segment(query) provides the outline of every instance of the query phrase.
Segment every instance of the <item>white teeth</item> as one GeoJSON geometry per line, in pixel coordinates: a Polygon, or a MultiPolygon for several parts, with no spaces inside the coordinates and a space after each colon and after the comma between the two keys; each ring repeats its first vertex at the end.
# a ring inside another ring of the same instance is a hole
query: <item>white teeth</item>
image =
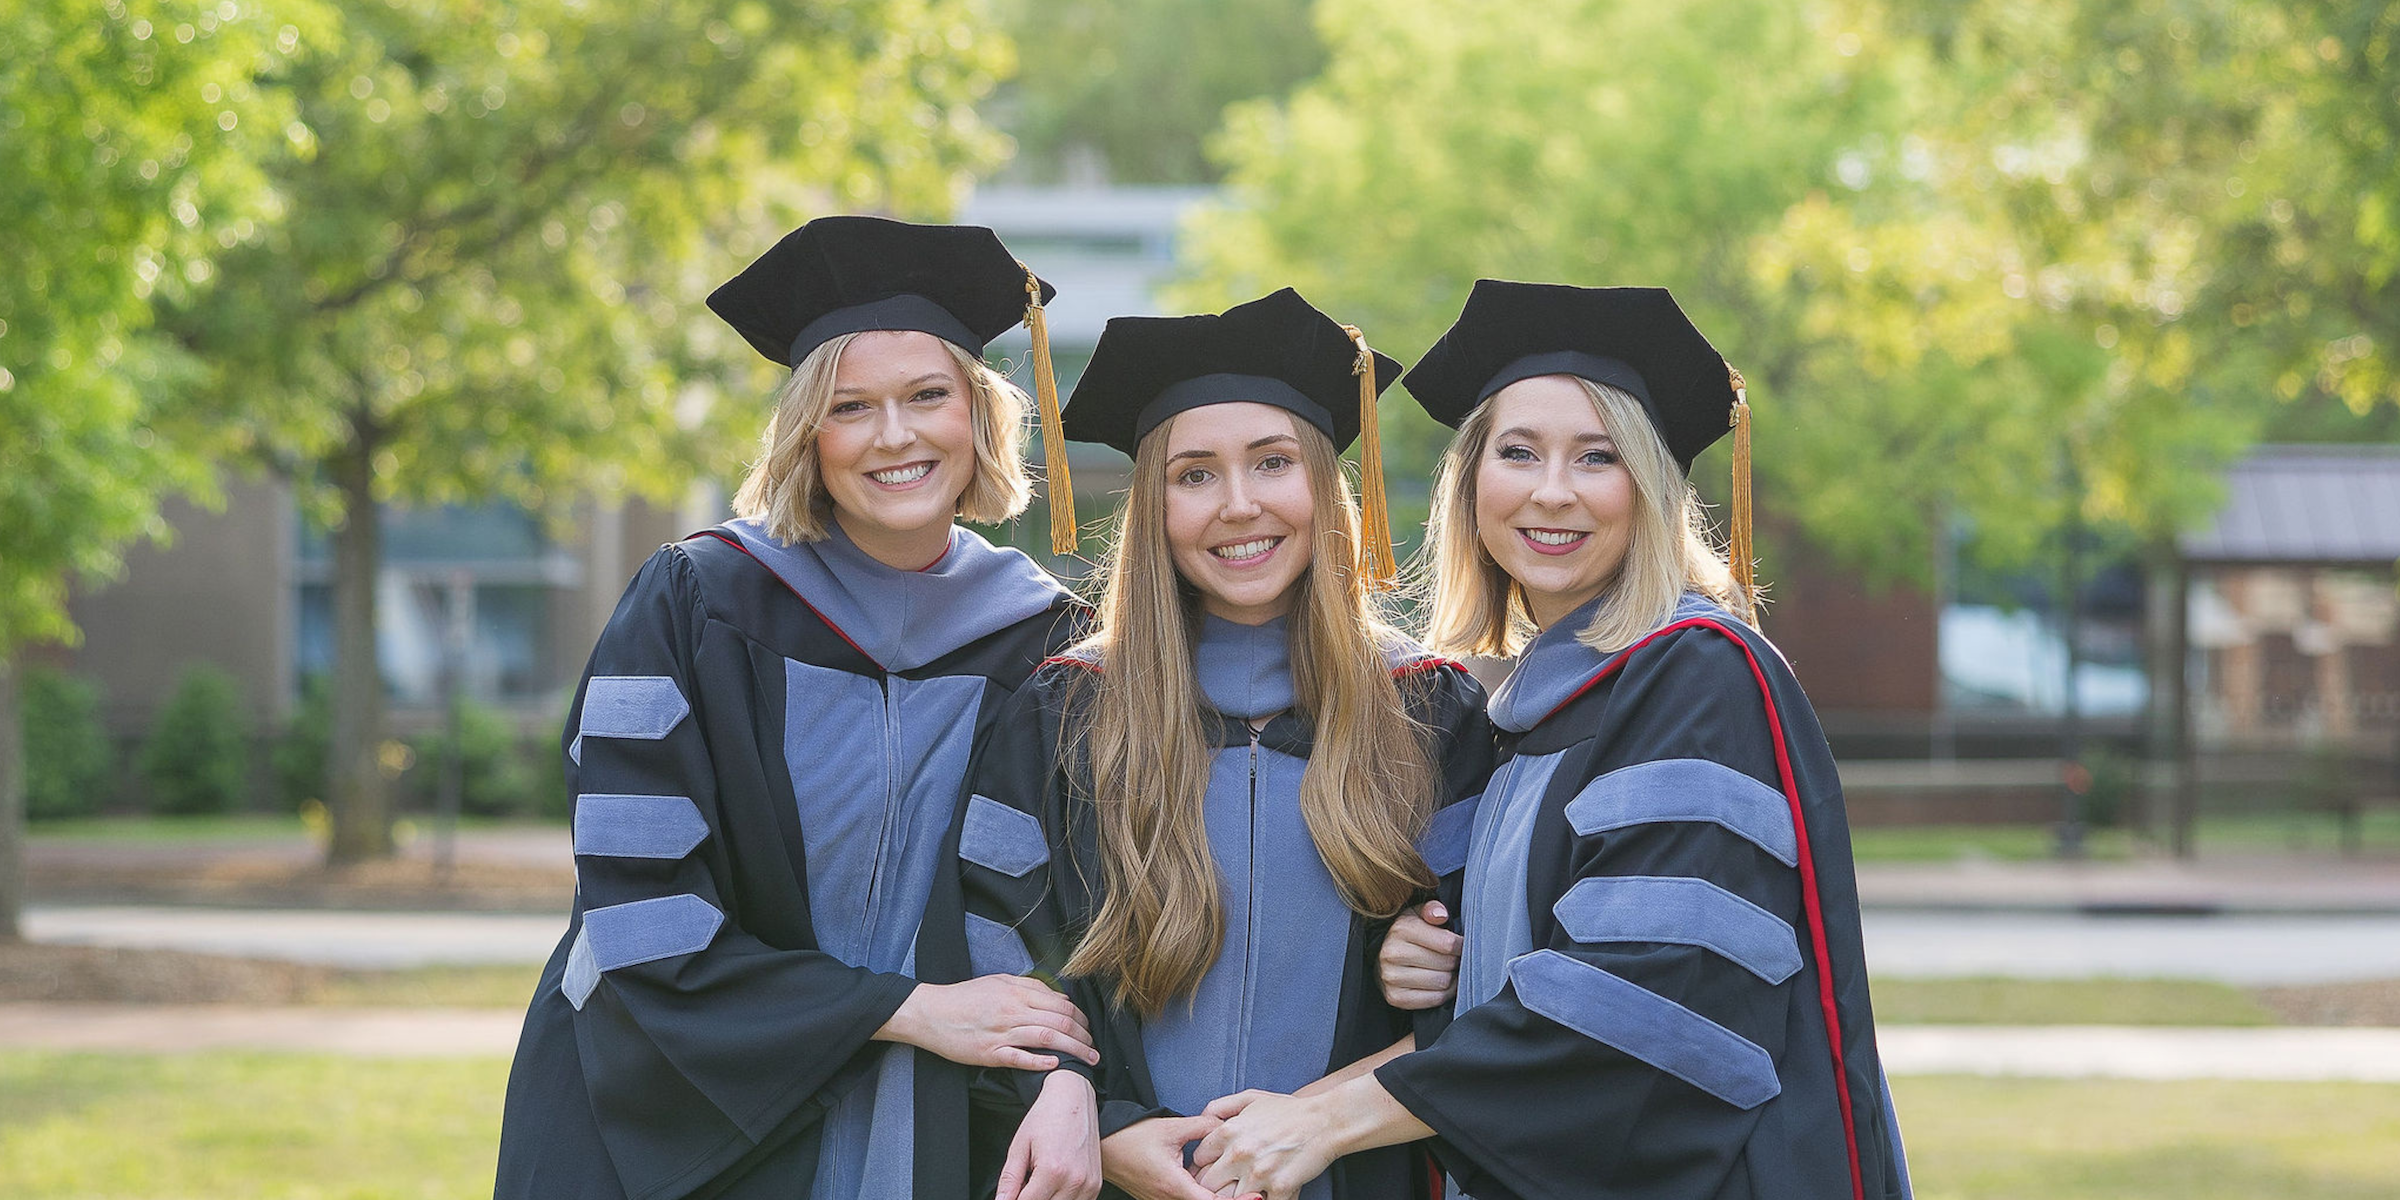
{"type": "Polygon", "coordinates": [[[1250,558],[1264,553],[1280,542],[1281,538],[1264,538],[1234,545],[1212,548],[1211,553],[1223,559],[1234,560],[1250,558]]]}
{"type": "Polygon", "coordinates": [[[869,473],[871,478],[883,484],[894,485],[912,482],[927,475],[933,467],[931,463],[920,463],[890,470],[869,473]]]}
{"type": "Polygon", "coordinates": [[[1533,530],[1524,530],[1528,537],[1539,543],[1547,545],[1567,545],[1587,535],[1580,532],[1533,530]]]}

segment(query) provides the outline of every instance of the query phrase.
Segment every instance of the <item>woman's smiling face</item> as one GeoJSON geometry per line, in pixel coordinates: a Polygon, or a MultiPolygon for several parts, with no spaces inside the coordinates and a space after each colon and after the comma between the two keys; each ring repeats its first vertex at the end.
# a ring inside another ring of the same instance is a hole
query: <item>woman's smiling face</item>
{"type": "Polygon", "coordinates": [[[1292,414],[1275,406],[1246,402],[1208,405],[1179,414],[1154,435],[1169,438],[1166,466],[1166,529],[1175,565],[1181,577],[1200,592],[1204,611],[1233,622],[1256,625],[1287,613],[1314,550],[1315,500],[1292,414]]]}
{"type": "Polygon", "coordinates": [[[913,570],[935,560],[948,548],[952,518],[975,469],[974,399],[947,345],[928,333],[881,330],[857,335],[841,354],[834,393],[817,435],[822,477],[842,528],[862,549],[887,564],[913,570]]]}
{"type": "Polygon", "coordinates": [[[1630,541],[1637,497],[1634,482],[1583,383],[1567,375],[1546,375],[1518,381],[1492,396],[1492,430],[1476,467],[1476,520],[1479,539],[1496,564],[1521,586],[1532,619],[1545,628],[1603,592],[1623,564],[1630,541]]]}

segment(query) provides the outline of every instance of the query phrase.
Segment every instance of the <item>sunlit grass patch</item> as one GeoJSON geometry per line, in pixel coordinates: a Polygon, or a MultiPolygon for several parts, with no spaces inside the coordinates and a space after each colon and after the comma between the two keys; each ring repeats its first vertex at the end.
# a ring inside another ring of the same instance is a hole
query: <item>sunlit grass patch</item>
{"type": "Polygon", "coordinates": [[[429,1200],[489,1196],[507,1065],[505,1059],[364,1060],[320,1055],[220,1053],[152,1056],[0,1051],[0,1196],[28,1200],[141,1197],[145,1200],[429,1200]]]}
{"type": "Polygon", "coordinates": [[[2199,1081],[2156,1082],[1925,1077],[1893,1079],[1892,1084],[1919,1200],[2251,1200],[2307,1197],[2316,1200],[2387,1200],[2400,1192],[2400,1086],[2199,1081]]]}
{"type": "Polygon", "coordinates": [[[2248,990],[2222,983],[2178,980],[2034,980],[1984,977],[1952,979],[1876,979],[1871,983],[1875,1014],[1879,1024],[2255,1026],[2279,1024],[2279,1018],[2248,990]]]}

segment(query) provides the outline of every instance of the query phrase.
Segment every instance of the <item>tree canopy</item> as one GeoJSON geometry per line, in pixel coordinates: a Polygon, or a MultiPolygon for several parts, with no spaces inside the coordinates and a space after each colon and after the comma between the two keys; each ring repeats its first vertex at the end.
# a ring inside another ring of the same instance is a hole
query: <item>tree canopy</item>
{"type": "MultiPolygon", "coordinates": [[[[1936,530],[1963,521],[1988,562],[2021,564],[2070,523],[2152,540],[2207,511],[2215,469],[2247,443],[2282,402],[2314,392],[2358,409],[2400,399],[2389,365],[2400,301],[2393,291],[2396,98],[2382,80],[2400,10],[2211,0],[1967,4],[1710,0],[1660,10],[1602,0],[1542,0],[1465,12],[1427,0],[1325,0],[1317,10],[1329,66],[1286,100],[1236,106],[1220,139],[1232,197],[1194,230],[1189,302],[1222,304],[1289,281],[1405,355],[1423,349],[1477,276],[1669,286],[1751,383],[1766,500],[1822,544],[1884,576],[1924,577],[1936,530]]],[[[1423,462],[1439,432],[1416,420],[1389,453],[1423,462]]]]}

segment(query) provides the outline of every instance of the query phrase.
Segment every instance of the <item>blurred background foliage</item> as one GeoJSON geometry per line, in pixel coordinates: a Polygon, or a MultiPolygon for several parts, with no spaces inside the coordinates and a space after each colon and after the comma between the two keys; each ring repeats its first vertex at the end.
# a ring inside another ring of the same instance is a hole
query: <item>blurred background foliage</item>
{"type": "MultiPolygon", "coordinates": [[[[72,580],[108,578],[129,539],[162,537],[161,496],[213,497],[221,470],[280,476],[336,544],[337,679],[304,707],[313,732],[288,769],[331,776],[337,854],[388,848],[372,634],[375,506],[506,500],[555,519],[588,497],[662,496],[739,469],[771,371],[700,312],[707,288],[797,222],[833,210],[944,218],[977,179],[1224,185],[1184,238],[1179,304],[1213,308],[1290,283],[1405,360],[1424,350],[1479,276],[1670,286],[1751,381],[1766,507],[1872,577],[1924,580],[1944,530],[1964,529],[1976,565],[2020,569],[2073,528],[2119,550],[2159,545],[2215,502],[2217,469],[2260,437],[2400,437],[2400,170],[2400,4],[2289,0],[1695,0],[1667,7],[1616,0],[1055,0],[15,0],[0,31],[0,765],[17,759],[15,647],[73,637],[62,602],[72,580]]],[[[1404,496],[1426,475],[1442,430],[1395,403],[1385,450],[1404,496]]],[[[1700,467],[1704,490],[1721,490],[1722,449],[1700,467]]]]}

